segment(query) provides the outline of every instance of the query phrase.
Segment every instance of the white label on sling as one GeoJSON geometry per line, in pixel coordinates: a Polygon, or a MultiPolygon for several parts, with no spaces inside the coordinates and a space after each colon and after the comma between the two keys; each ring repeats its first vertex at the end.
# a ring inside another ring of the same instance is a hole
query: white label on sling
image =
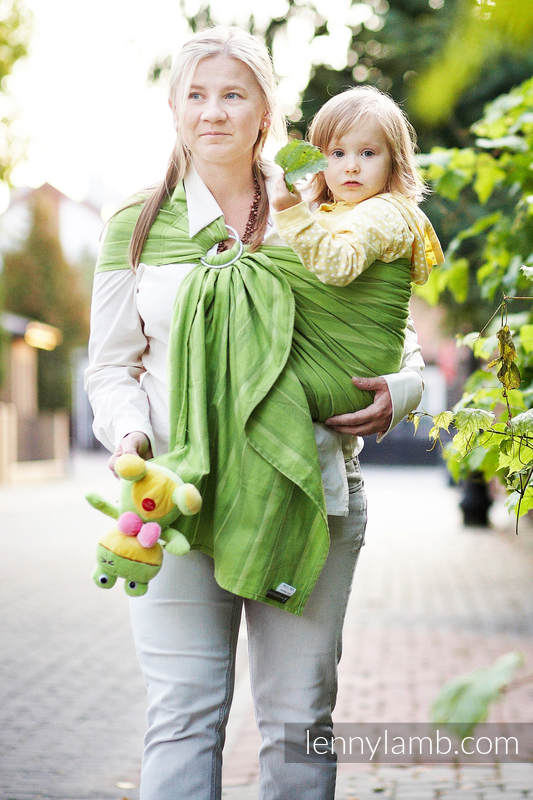
{"type": "Polygon", "coordinates": [[[276,586],[276,591],[286,596],[291,597],[296,592],[296,588],[284,582],[276,586]]]}

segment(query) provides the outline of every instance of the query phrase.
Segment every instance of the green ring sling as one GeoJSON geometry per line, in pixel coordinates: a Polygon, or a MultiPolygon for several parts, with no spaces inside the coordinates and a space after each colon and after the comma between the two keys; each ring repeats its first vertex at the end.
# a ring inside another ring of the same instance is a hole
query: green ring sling
{"type": "MultiPolygon", "coordinates": [[[[301,615],[329,551],[329,530],[313,422],[368,406],[373,394],[357,390],[350,376],[375,376],[399,371],[411,288],[409,259],[375,263],[345,288],[325,285],[304,268],[296,254],[287,247],[265,246],[250,254],[247,247],[232,265],[223,266],[238,255],[237,245],[220,254],[206,256],[211,247],[228,236],[222,216],[190,238],[184,188],[163,204],[146,241],[140,261],[153,266],[177,263],[199,263],[186,275],[176,295],[169,341],[169,383],[170,439],[169,452],[154,459],[197,486],[203,497],[202,511],[195,517],[181,517],[179,526],[193,547],[213,556],[215,578],[221,587],[240,596],[255,599],[301,615]]],[[[141,208],[139,204],[121,210],[109,223],[96,270],[128,269],[128,245],[141,208]]]]}

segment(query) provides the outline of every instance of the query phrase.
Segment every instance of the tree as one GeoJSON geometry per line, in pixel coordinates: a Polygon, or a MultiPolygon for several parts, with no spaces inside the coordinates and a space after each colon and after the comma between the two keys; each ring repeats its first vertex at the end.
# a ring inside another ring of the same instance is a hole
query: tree
{"type": "Polygon", "coordinates": [[[17,61],[26,56],[31,29],[31,15],[22,0],[0,0],[0,99],[2,103],[2,109],[0,113],[0,182],[9,182],[12,168],[21,155],[20,150],[21,144],[13,135],[11,130],[14,112],[9,101],[8,84],[8,79],[17,61]]]}
{"type": "MultiPolygon", "coordinates": [[[[212,7],[209,2],[198,0],[195,10],[191,12],[192,3],[182,1],[183,12],[193,31],[222,22],[233,22],[263,37],[271,51],[283,94],[285,85],[299,86],[292,109],[287,109],[293,130],[303,136],[310,120],[326,99],[351,85],[368,82],[389,93],[411,113],[415,112],[420,148],[424,152],[437,143],[442,146],[462,146],[467,142],[469,126],[481,115],[484,104],[529,76],[533,70],[533,54],[524,48],[517,54],[502,46],[494,52],[492,39],[485,37],[477,49],[479,59],[490,58],[490,68],[480,81],[455,83],[454,110],[440,117],[436,126],[434,112],[424,114],[411,99],[432,64],[438,65],[443,42],[450,40],[461,52],[452,51],[457,66],[465,59],[461,46],[469,47],[467,36],[474,37],[475,29],[461,33],[466,5],[477,4],[472,0],[371,0],[337,6],[332,14],[326,0],[314,0],[304,3],[294,0],[279,0],[271,6],[271,16],[267,16],[259,3],[250,3],[247,20],[237,16],[220,16],[221,6],[212,7]]],[[[450,81],[455,71],[447,65],[447,77],[450,81]]],[[[440,98],[440,92],[432,91],[432,97],[440,98]]],[[[530,0],[519,0],[519,5],[527,4],[530,0]]]]}
{"type": "Polygon", "coordinates": [[[45,192],[41,191],[33,194],[31,230],[22,250],[4,255],[3,287],[4,307],[9,311],[53,325],[62,331],[63,343],[52,352],[39,351],[39,407],[45,409],[67,408],[70,403],[70,368],[69,359],[71,348],[84,344],[88,333],[88,303],[81,288],[78,274],[67,262],[63,254],[55,221],[57,215],[53,198],[45,192]]]}
{"type": "Polygon", "coordinates": [[[448,116],[465,88],[477,82],[483,68],[488,62],[491,66],[502,53],[526,54],[533,40],[533,9],[530,0],[458,0],[452,28],[443,46],[439,51],[431,66],[416,83],[412,105],[420,118],[431,119],[440,122],[448,116]]]}
{"type": "MultiPolygon", "coordinates": [[[[479,59],[490,58],[490,69],[485,72],[482,80],[461,85],[454,83],[453,108],[436,122],[436,117],[425,104],[422,83],[431,65],[438,65],[443,43],[450,40],[455,62],[459,65],[470,45],[467,36],[474,37],[476,32],[472,27],[461,34],[465,3],[474,4],[474,0],[375,0],[338,6],[332,14],[326,0],[314,0],[304,3],[294,0],[276,0],[269,9],[270,17],[259,3],[250,3],[248,17],[226,16],[219,16],[221,6],[214,7],[204,0],[197,0],[195,9],[190,1],[181,0],[183,10],[192,30],[198,30],[212,24],[233,22],[263,37],[272,53],[290,123],[290,135],[305,136],[309,121],[328,98],[354,84],[369,83],[387,92],[412,116],[417,129],[419,149],[426,153],[434,146],[462,148],[469,142],[469,128],[480,116],[486,103],[518,84],[533,72],[533,50],[525,48],[516,53],[502,44],[496,51],[484,50],[493,40],[485,36],[477,50],[479,59]]],[[[463,226],[464,217],[475,219],[481,210],[475,196],[464,194],[459,206],[438,195],[429,199],[426,208],[445,246],[463,226]]],[[[169,61],[154,66],[152,77],[156,80],[169,65],[169,61]]],[[[452,80],[454,64],[447,66],[447,80],[452,80]]],[[[432,96],[440,98],[440,91],[432,91],[432,96]]],[[[473,298],[472,309],[480,308],[473,298]]]]}
{"type": "Polygon", "coordinates": [[[476,370],[467,381],[462,399],[454,410],[438,415],[431,433],[435,440],[454,423],[458,431],[444,452],[452,474],[457,478],[470,471],[481,470],[487,480],[496,476],[509,492],[508,506],[519,517],[533,507],[533,310],[531,291],[533,275],[533,82],[533,77],[487,106],[483,117],[471,130],[477,138],[470,148],[435,149],[425,159],[427,176],[433,183],[436,192],[456,202],[463,193],[473,191],[485,212],[455,236],[448,246],[445,265],[434,271],[421,293],[432,303],[439,301],[445,291],[451,291],[458,302],[467,303],[470,288],[474,282],[482,298],[497,306],[492,318],[480,331],[472,331],[460,341],[472,348],[475,356],[489,361],[496,350],[495,358],[482,369],[476,370]],[[498,366],[497,376],[490,368],[498,366]]]}

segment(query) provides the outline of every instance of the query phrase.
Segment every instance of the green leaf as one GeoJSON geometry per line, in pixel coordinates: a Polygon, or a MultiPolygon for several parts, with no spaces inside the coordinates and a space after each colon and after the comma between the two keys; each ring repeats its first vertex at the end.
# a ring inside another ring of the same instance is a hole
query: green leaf
{"type": "Polygon", "coordinates": [[[508,149],[517,152],[528,152],[528,145],[526,140],[520,136],[509,135],[507,136],[493,139],[479,138],[476,141],[476,145],[481,148],[488,149],[508,149]]]}
{"type": "Polygon", "coordinates": [[[533,437],[533,409],[528,409],[528,410],[514,417],[510,422],[511,427],[514,435],[524,435],[533,437]]]}
{"type": "Polygon", "coordinates": [[[485,410],[474,408],[465,408],[460,410],[455,414],[454,423],[459,430],[472,433],[488,429],[492,424],[494,420],[494,413],[485,410]]]}
{"type": "Polygon", "coordinates": [[[293,183],[309,174],[313,174],[325,169],[328,164],[328,160],[318,148],[306,142],[299,140],[293,140],[279,150],[275,157],[275,162],[284,170],[286,184],[289,191],[293,191],[293,183]]]}
{"type": "Polygon", "coordinates": [[[521,492],[517,491],[512,492],[507,499],[505,505],[508,511],[515,514],[519,518],[520,518],[530,511],[533,507],[533,487],[528,486],[523,494],[522,500],[520,503],[521,492]]]}
{"type": "Polygon", "coordinates": [[[483,154],[479,157],[477,175],[474,185],[474,189],[481,203],[485,204],[492,193],[496,185],[502,182],[505,178],[506,174],[498,165],[497,161],[487,154],[483,154]]]}
{"type": "Polygon", "coordinates": [[[429,154],[423,153],[417,154],[415,157],[417,165],[423,168],[432,165],[437,165],[444,168],[450,163],[451,153],[449,149],[435,147],[429,154]]]}
{"type": "Polygon", "coordinates": [[[447,284],[456,302],[461,303],[466,301],[468,294],[468,287],[469,265],[467,259],[462,258],[454,261],[451,266],[448,272],[448,277],[447,284]]]}
{"type": "Polygon", "coordinates": [[[421,417],[421,415],[414,412],[410,412],[407,416],[407,421],[412,422],[414,427],[414,435],[416,435],[419,425],[421,417]]]}
{"type": "Polygon", "coordinates": [[[478,723],[487,720],[490,704],[499,698],[502,692],[513,678],[516,672],[524,663],[523,655],[515,650],[501,656],[490,666],[480,668],[453,679],[442,688],[431,708],[432,723],[444,724],[462,738],[471,735],[478,723]]]}
{"type": "Polygon", "coordinates": [[[453,443],[449,442],[445,445],[442,453],[446,463],[446,466],[454,482],[457,483],[466,473],[463,459],[452,445],[453,443]]]}
{"type": "Polygon", "coordinates": [[[525,352],[529,354],[533,352],[533,324],[526,324],[521,327],[519,332],[521,344],[525,352]]]}
{"type": "Polygon", "coordinates": [[[475,393],[471,393],[467,392],[462,396],[458,402],[454,405],[452,410],[456,413],[469,405],[473,401],[475,397],[475,393]]]}
{"type": "Polygon", "coordinates": [[[516,389],[520,387],[521,381],[521,377],[519,369],[515,363],[505,363],[504,361],[497,374],[498,378],[506,389],[516,389]]]}
{"type": "Polygon", "coordinates": [[[476,446],[468,455],[465,460],[469,471],[472,472],[480,470],[481,467],[487,455],[487,451],[484,447],[480,446],[476,446]]]}
{"type": "Polygon", "coordinates": [[[473,348],[474,356],[477,358],[481,358],[488,359],[497,347],[498,342],[496,334],[486,337],[480,337],[475,343],[473,348]]]}
{"type": "Polygon", "coordinates": [[[434,442],[434,446],[438,440],[442,444],[440,437],[440,431],[444,430],[449,433],[449,427],[453,420],[453,412],[449,411],[445,411],[438,414],[433,417],[433,425],[429,431],[428,438],[434,442]]]}
{"type": "Polygon", "coordinates": [[[414,287],[416,295],[422,298],[431,306],[437,305],[441,294],[444,290],[446,286],[446,273],[442,268],[431,270],[429,277],[424,285],[414,287]]]}
{"type": "Polygon", "coordinates": [[[499,121],[504,118],[507,112],[519,105],[523,102],[524,97],[515,90],[507,94],[500,95],[496,99],[485,106],[483,119],[471,127],[474,132],[484,133],[490,124],[499,121]]]}
{"type": "Polygon", "coordinates": [[[529,125],[533,125],[533,111],[523,113],[509,129],[510,133],[515,133],[529,125]]]}
{"type": "Polygon", "coordinates": [[[456,343],[457,347],[466,346],[473,350],[474,344],[480,337],[479,332],[477,331],[472,331],[464,335],[456,334],[456,343]]]}
{"type": "Polygon", "coordinates": [[[439,413],[433,417],[433,422],[435,427],[446,430],[446,432],[449,432],[449,427],[453,420],[454,414],[450,411],[445,411],[439,413]]]}
{"type": "Polygon", "coordinates": [[[498,448],[495,446],[487,450],[484,458],[478,468],[482,471],[485,481],[489,482],[495,475],[498,469],[498,461],[499,457],[498,448]]]}
{"type": "Polygon", "coordinates": [[[521,269],[526,278],[531,279],[533,279],[533,267],[525,266],[527,265],[522,265],[521,269]]]}
{"type": "Polygon", "coordinates": [[[531,466],[533,461],[533,447],[526,442],[522,437],[509,437],[503,439],[500,445],[500,450],[498,462],[498,468],[506,468],[508,475],[518,473],[531,466]]]}
{"type": "MultiPolygon", "coordinates": [[[[458,347],[463,346],[469,347],[477,358],[489,359],[496,348],[498,342],[496,334],[486,337],[481,336],[476,330],[463,336],[456,334],[456,343],[458,347]]],[[[488,377],[492,373],[481,373],[488,377]]]]}
{"type": "Polygon", "coordinates": [[[454,446],[459,452],[464,457],[468,451],[472,449],[476,438],[480,430],[485,430],[490,427],[494,420],[494,415],[492,412],[477,408],[463,408],[456,413],[454,419],[454,423],[458,430],[452,441],[454,446]]]}
{"type": "Polygon", "coordinates": [[[451,200],[455,200],[458,198],[460,191],[470,182],[470,177],[463,172],[459,170],[450,169],[443,174],[440,178],[435,181],[435,188],[438,193],[444,197],[451,200]]]}
{"type": "Polygon", "coordinates": [[[498,469],[499,448],[497,444],[489,447],[488,450],[483,444],[482,439],[485,434],[482,434],[478,439],[479,444],[464,457],[461,462],[464,468],[463,473],[464,477],[476,471],[481,471],[486,481],[490,481],[498,469]]]}
{"type": "Polygon", "coordinates": [[[447,255],[449,256],[453,255],[463,241],[478,235],[494,225],[501,219],[502,213],[499,211],[477,219],[475,223],[458,233],[451,241],[447,249],[447,255]]]}
{"type": "Polygon", "coordinates": [[[505,325],[498,330],[497,335],[499,347],[499,356],[488,364],[489,368],[500,362],[500,368],[497,374],[499,380],[506,390],[519,388],[521,381],[520,372],[517,365],[514,363],[517,359],[516,351],[509,326],[505,325]]]}
{"type": "MultiPolygon", "coordinates": [[[[475,392],[472,402],[476,407],[491,410],[500,405],[504,402],[503,391],[502,386],[493,388],[488,386],[475,392]]],[[[507,390],[507,399],[512,413],[519,413],[526,408],[522,391],[516,390],[507,390]]]]}

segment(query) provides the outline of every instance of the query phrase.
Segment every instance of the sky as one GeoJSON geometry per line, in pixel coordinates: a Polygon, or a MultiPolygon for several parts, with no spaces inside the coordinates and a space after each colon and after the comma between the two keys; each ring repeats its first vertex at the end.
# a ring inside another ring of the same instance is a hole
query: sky
{"type": "MultiPolygon", "coordinates": [[[[13,178],[15,185],[38,186],[46,180],[76,200],[89,198],[101,204],[114,205],[139,188],[157,181],[164,173],[172,145],[173,131],[165,84],[151,85],[146,78],[153,63],[175,53],[189,33],[177,0],[51,0],[25,0],[34,17],[29,57],[18,63],[6,84],[17,110],[16,135],[26,142],[27,161],[15,170],[13,178]]],[[[309,76],[309,59],[294,57],[295,52],[327,60],[329,51],[331,64],[341,68],[349,38],[346,15],[367,18],[373,12],[363,3],[352,5],[350,0],[316,0],[315,6],[323,5],[330,21],[330,37],[320,37],[310,44],[314,28],[309,9],[304,4],[286,31],[291,43],[280,40],[274,58],[284,111],[290,115],[309,76]]],[[[212,0],[211,7],[219,20],[227,9],[244,24],[252,9],[258,15],[283,15],[287,8],[286,0],[233,0],[212,0]]],[[[198,0],[185,0],[187,10],[194,11],[198,0]]],[[[0,212],[6,200],[0,193],[0,212]]]]}
{"type": "Polygon", "coordinates": [[[15,171],[13,179],[16,184],[36,186],[47,180],[77,201],[91,195],[110,199],[125,195],[156,179],[164,169],[172,143],[172,124],[164,86],[149,86],[147,75],[154,61],[171,53],[187,33],[176,0],[152,0],[151,7],[154,13],[147,15],[148,3],[135,0],[77,0],[26,0],[35,15],[29,57],[18,63],[7,86],[17,108],[17,134],[26,140],[27,162],[15,171]]]}

